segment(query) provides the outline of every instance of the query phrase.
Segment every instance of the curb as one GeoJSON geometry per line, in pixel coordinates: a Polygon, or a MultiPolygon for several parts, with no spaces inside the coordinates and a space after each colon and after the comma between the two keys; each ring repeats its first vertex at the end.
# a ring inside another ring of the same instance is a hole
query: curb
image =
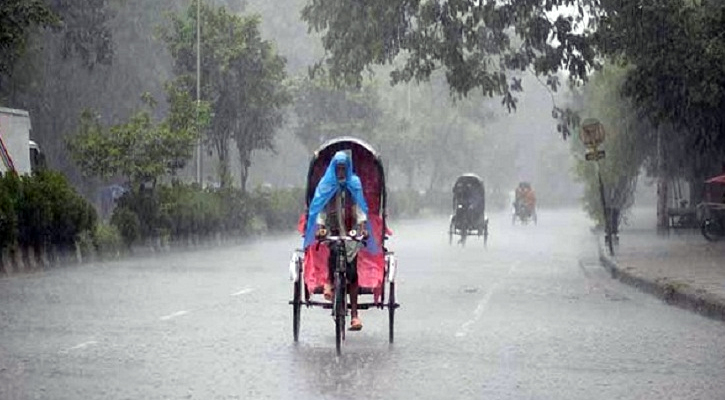
{"type": "Polygon", "coordinates": [[[688,286],[673,285],[672,283],[665,281],[645,279],[620,267],[615,259],[607,254],[599,238],[597,238],[599,258],[604,268],[609,271],[613,279],[617,279],[622,282],[661,299],[668,304],[692,311],[709,318],[725,322],[725,299],[703,291],[699,291],[688,286]]]}

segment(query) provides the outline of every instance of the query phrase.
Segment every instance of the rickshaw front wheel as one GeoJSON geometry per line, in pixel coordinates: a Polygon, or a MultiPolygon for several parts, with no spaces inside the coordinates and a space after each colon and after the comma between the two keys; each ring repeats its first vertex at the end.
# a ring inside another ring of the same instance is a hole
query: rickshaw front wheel
{"type": "Polygon", "coordinates": [[[489,232],[488,231],[488,220],[485,220],[484,225],[483,235],[484,239],[484,246],[487,246],[487,241],[489,232]]]}
{"type": "Polygon", "coordinates": [[[294,282],[293,293],[293,334],[294,342],[298,342],[299,338],[300,324],[301,320],[302,292],[302,288],[303,282],[302,278],[298,274],[298,281],[294,282]]]}
{"type": "Polygon", "coordinates": [[[346,286],[343,282],[344,277],[337,273],[335,274],[334,315],[336,334],[336,352],[338,356],[341,355],[341,348],[345,333],[345,323],[347,310],[346,297],[346,286]]]}

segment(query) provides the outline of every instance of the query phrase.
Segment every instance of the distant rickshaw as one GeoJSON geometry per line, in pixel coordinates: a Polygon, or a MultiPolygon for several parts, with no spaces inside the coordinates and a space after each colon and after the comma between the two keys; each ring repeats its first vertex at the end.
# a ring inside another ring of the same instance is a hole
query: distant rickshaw
{"type": "Polygon", "coordinates": [[[482,180],[479,176],[469,173],[458,177],[452,189],[453,195],[453,213],[450,218],[449,235],[449,243],[452,244],[454,235],[460,236],[458,244],[465,245],[468,235],[476,235],[483,238],[484,246],[487,242],[488,234],[488,219],[485,214],[485,188],[482,180]]]}
{"type": "Polygon", "coordinates": [[[535,225],[537,223],[536,202],[536,198],[534,190],[529,182],[520,182],[515,191],[515,199],[513,205],[512,224],[515,224],[517,219],[524,225],[528,224],[529,221],[533,221],[535,225]]]}

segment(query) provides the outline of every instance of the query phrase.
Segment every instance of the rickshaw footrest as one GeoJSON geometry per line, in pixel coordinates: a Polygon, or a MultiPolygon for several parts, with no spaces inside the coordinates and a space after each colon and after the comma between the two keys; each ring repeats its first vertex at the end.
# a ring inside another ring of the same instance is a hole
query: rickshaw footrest
{"type": "MultiPolygon", "coordinates": [[[[386,303],[381,304],[379,303],[358,303],[358,309],[363,310],[374,308],[389,308],[390,305],[386,303]]],[[[331,309],[333,305],[331,302],[326,302],[312,301],[306,302],[304,301],[299,303],[308,307],[312,306],[316,306],[321,307],[325,309],[331,309]]],[[[400,304],[396,303],[392,306],[395,310],[400,307],[400,304]]],[[[296,301],[289,301],[289,305],[294,305],[296,301]]],[[[348,302],[348,310],[352,307],[348,302]]]]}

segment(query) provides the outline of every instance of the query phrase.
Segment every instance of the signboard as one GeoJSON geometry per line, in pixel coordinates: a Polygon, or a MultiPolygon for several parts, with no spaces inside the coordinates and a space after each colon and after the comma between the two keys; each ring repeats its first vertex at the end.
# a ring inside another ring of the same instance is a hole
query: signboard
{"type": "Polygon", "coordinates": [[[597,161],[605,158],[605,151],[603,150],[598,150],[600,151],[595,151],[587,152],[584,158],[588,161],[597,161]]]}
{"type": "Polygon", "coordinates": [[[599,120],[592,118],[588,118],[582,122],[579,135],[580,140],[589,148],[595,148],[600,145],[604,141],[605,135],[604,127],[599,120]]]}

